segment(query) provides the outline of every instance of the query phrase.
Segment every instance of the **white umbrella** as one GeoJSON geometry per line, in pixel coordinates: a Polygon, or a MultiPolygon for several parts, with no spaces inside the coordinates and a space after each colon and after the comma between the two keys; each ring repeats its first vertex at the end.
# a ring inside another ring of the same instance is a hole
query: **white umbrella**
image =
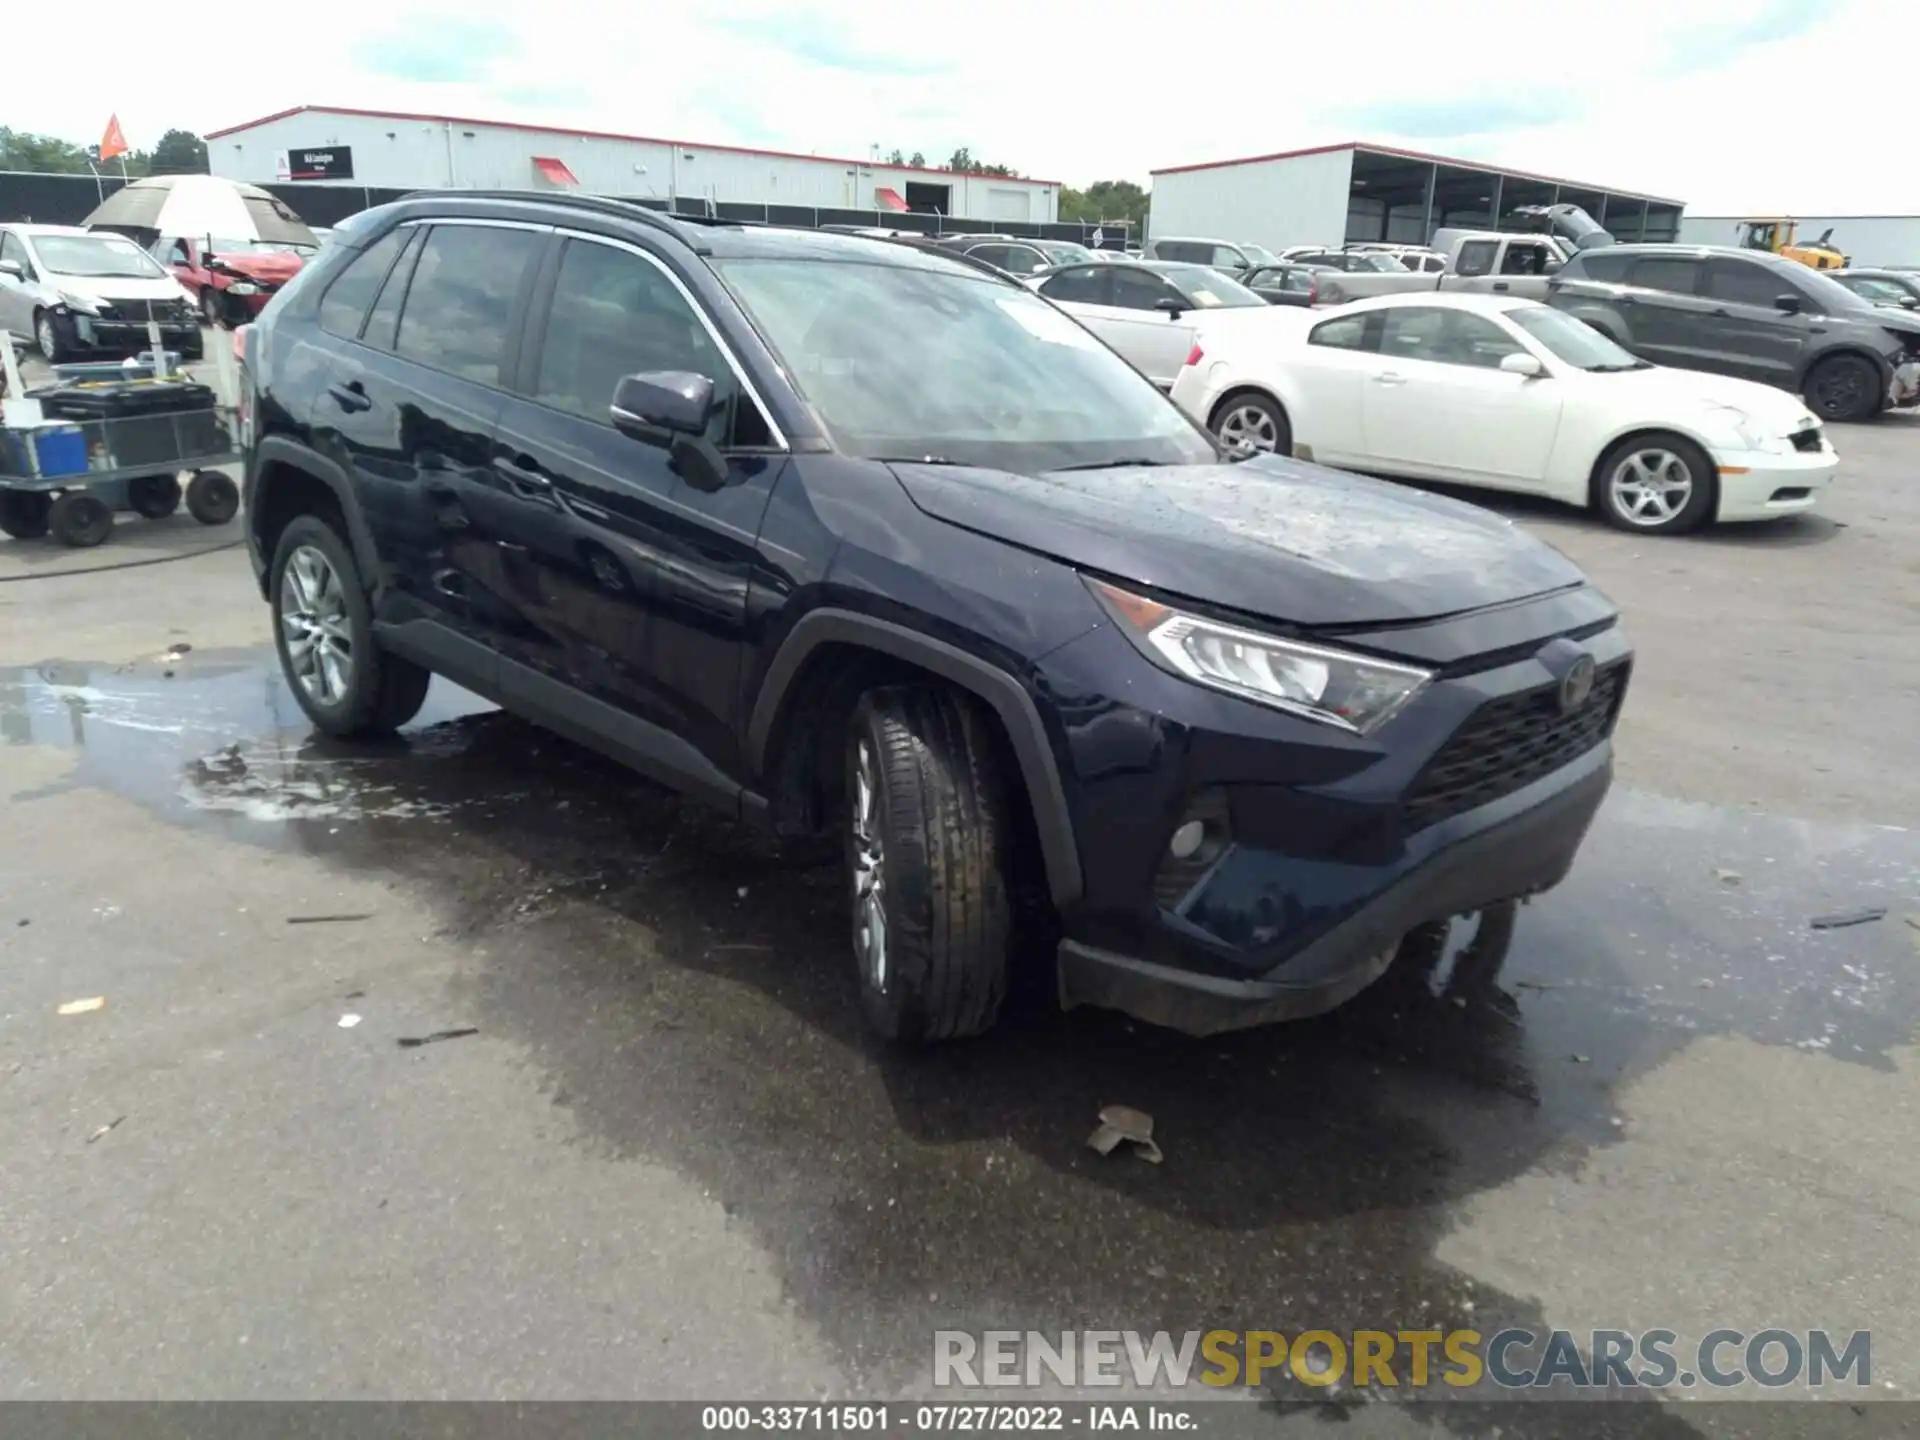
{"type": "Polygon", "coordinates": [[[150,232],[152,236],[206,237],[314,246],[318,243],[305,223],[277,197],[260,188],[208,175],[150,177],[133,181],[106,198],[86,219],[89,227],[150,232]]]}

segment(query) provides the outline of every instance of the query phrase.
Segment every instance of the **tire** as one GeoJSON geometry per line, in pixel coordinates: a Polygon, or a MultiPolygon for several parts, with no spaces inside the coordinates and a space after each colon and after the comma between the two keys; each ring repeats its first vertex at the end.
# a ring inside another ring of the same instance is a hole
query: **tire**
{"type": "Polygon", "coordinates": [[[318,731],[338,738],[391,732],[413,719],[423,704],[432,675],[424,668],[379,650],[372,635],[371,609],[366,587],[346,542],[325,522],[311,514],[294,517],[280,535],[269,571],[269,594],[277,650],[289,688],[318,731]],[[321,661],[321,650],[333,655],[331,667],[321,661]],[[324,562],[325,578],[315,570],[315,561],[324,562]],[[289,585],[290,569],[300,577],[298,584],[289,585]]]}
{"type": "Polygon", "coordinates": [[[912,687],[869,692],[854,709],[846,747],[846,870],[852,903],[852,937],[863,1008],[872,1028],[888,1041],[915,1045],[980,1034],[993,1026],[1006,994],[1013,928],[1009,876],[1012,837],[1006,788],[987,719],[966,698],[945,689],[912,687]]]}
{"type": "Polygon", "coordinates": [[[180,508],[182,489],[176,477],[169,473],[136,477],[128,483],[128,506],[136,513],[146,519],[155,520],[167,518],[180,508]]]}
{"type": "Polygon", "coordinates": [[[0,492],[0,531],[15,539],[38,539],[48,534],[51,505],[50,497],[42,493],[18,491],[0,492]]]}
{"type": "Polygon", "coordinates": [[[1592,477],[1592,504],[1610,524],[1638,534],[1679,534],[1695,530],[1714,516],[1718,498],[1717,471],[1701,447],[1675,433],[1651,432],[1622,439],[1603,456],[1592,477]]]}
{"type": "Polygon", "coordinates": [[[73,548],[92,548],[105,542],[111,533],[113,522],[113,511],[100,499],[85,491],[69,491],[53,501],[48,514],[49,527],[55,539],[73,548]]]}
{"type": "Polygon", "coordinates": [[[217,329],[221,326],[224,308],[220,292],[211,286],[202,290],[200,298],[200,309],[203,321],[207,327],[217,329]]]}
{"type": "Polygon", "coordinates": [[[64,363],[71,355],[73,347],[64,334],[59,318],[43,310],[35,313],[34,320],[36,344],[48,364],[64,363]]]}
{"type": "Polygon", "coordinates": [[[188,511],[194,519],[205,525],[219,525],[231,521],[238,512],[240,499],[238,488],[230,477],[218,471],[196,471],[186,489],[185,498],[188,511]]]}
{"type": "Polygon", "coordinates": [[[1226,397],[1216,406],[1208,427],[1225,446],[1240,453],[1292,456],[1292,439],[1289,419],[1281,406],[1269,397],[1255,392],[1240,392],[1226,397]]]}
{"type": "Polygon", "coordinates": [[[1803,400],[1824,421],[1856,421],[1871,418],[1881,410],[1883,397],[1879,371],[1871,362],[1860,356],[1843,354],[1825,359],[1812,366],[1803,380],[1803,400]]]}

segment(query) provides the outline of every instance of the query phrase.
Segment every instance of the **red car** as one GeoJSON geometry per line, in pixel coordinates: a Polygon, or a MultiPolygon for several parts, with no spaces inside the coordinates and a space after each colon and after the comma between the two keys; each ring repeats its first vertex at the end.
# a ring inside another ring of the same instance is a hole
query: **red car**
{"type": "Polygon", "coordinates": [[[276,292],[300,270],[315,248],[278,242],[207,237],[184,238],[162,236],[153,249],[154,254],[198,301],[206,324],[236,326],[254,320],[276,292]]]}

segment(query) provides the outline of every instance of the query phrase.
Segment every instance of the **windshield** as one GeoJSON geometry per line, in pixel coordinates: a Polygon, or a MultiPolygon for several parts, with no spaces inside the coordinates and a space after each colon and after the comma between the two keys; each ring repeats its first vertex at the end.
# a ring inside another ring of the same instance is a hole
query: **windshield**
{"type": "Polygon", "coordinates": [[[1378,252],[1359,252],[1357,259],[1362,268],[1380,272],[1394,273],[1407,271],[1409,267],[1394,255],[1378,252]]]}
{"type": "Polygon", "coordinates": [[[313,254],[313,247],[290,242],[270,242],[265,240],[212,237],[204,246],[212,254],[238,254],[253,253],[276,254],[286,253],[313,254]]]}
{"type": "Polygon", "coordinates": [[[1028,472],[1117,461],[1181,464],[1213,462],[1216,449],[1168,399],[1081,326],[1026,289],[955,267],[844,261],[740,258],[713,262],[831,434],[838,449],[864,458],[939,461],[1028,472]]]}
{"type": "Polygon", "coordinates": [[[1838,282],[1863,297],[1877,304],[1900,305],[1913,297],[1907,289],[1895,282],[1863,276],[1841,277],[1838,282]]]}
{"type": "Polygon", "coordinates": [[[1650,367],[1602,333],[1561,311],[1541,304],[1508,310],[1507,317],[1541,344],[1558,359],[1579,369],[1596,372],[1634,370],[1650,367]]]}
{"type": "Polygon", "coordinates": [[[1040,247],[1054,264],[1059,265],[1083,263],[1099,258],[1089,248],[1073,242],[1038,242],[1040,247]]]}
{"type": "Polygon", "coordinates": [[[33,247],[45,269],[54,274],[90,278],[163,278],[166,273],[131,240],[110,233],[68,236],[40,235],[33,237],[33,247]]]}
{"type": "Polygon", "coordinates": [[[1243,284],[1220,270],[1195,264],[1163,263],[1151,267],[1175,287],[1197,308],[1265,307],[1266,302],[1243,284]]]}
{"type": "Polygon", "coordinates": [[[1262,265],[1276,263],[1279,258],[1271,252],[1263,247],[1254,244],[1244,243],[1238,247],[1251,265],[1262,265]]]}
{"type": "Polygon", "coordinates": [[[1801,286],[1812,303],[1811,308],[1820,313],[1830,313],[1871,308],[1871,303],[1828,275],[1804,266],[1788,262],[1794,283],[1801,286]]]}

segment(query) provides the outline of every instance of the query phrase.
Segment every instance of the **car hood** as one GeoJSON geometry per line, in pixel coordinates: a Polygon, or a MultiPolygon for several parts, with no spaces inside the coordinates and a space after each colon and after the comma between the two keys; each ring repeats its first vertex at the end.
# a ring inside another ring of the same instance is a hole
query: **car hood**
{"type": "Polygon", "coordinates": [[[185,290],[169,275],[141,278],[102,277],[62,275],[49,273],[45,278],[46,285],[64,292],[96,299],[127,300],[174,300],[187,298],[185,290]]]}
{"type": "MultiPolygon", "coordinates": [[[[1655,365],[1649,369],[1595,374],[1590,378],[1598,386],[1604,385],[1612,395],[1635,394],[1637,404],[1685,406],[1727,406],[1742,411],[1764,427],[1785,435],[1814,418],[1799,397],[1786,390],[1739,378],[1655,365]]],[[[1651,420],[1661,418],[1649,411],[1651,420]]]]}
{"type": "Polygon", "coordinates": [[[290,252],[247,252],[234,254],[219,253],[214,256],[225,269],[244,275],[253,280],[279,284],[291,279],[303,266],[304,260],[299,256],[290,252]]]}
{"type": "Polygon", "coordinates": [[[1488,510],[1384,482],[1270,455],[1235,464],[1123,468],[1022,475],[997,470],[901,463],[892,466],[914,503],[928,515],[1117,579],[1284,622],[1313,627],[1422,619],[1495,605],[1582,583],[1584,577],[1564,556],[1488,510]]]}

